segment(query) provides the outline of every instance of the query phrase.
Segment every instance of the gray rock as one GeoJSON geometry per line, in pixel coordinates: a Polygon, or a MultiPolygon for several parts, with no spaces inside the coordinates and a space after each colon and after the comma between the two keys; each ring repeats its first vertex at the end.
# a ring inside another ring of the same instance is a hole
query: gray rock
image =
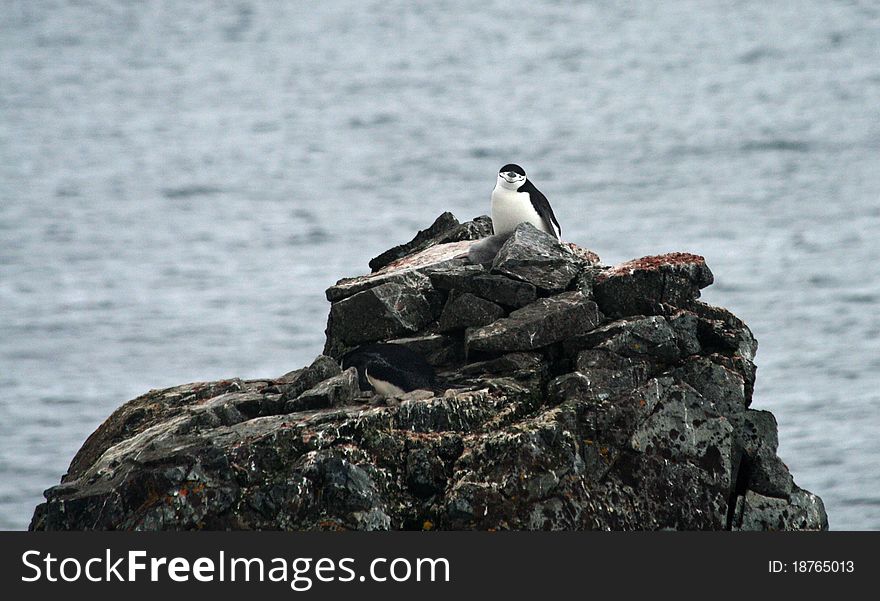
{"type": "Polygon", "coordinates": [[[573,290],[577,290],[583,293],[588,299],[594,299],[594,288],[597,277],[603,270],[597,267],[585,265],[576,275],[570,287],[573,290]]]}
{"type": "Polygon", "coordinates": [[[444,212],[428,228],[419,231],[411,241],[394,247],[386,251],[369,261],[369,266],[373,272],[378,271],[394,261],[419,251],[425,248],[448,231],[461,224],[451,212],[444,212]]]}
{"type": "Polygon", "coordinates": [[[428,276],[433,286],[438,289],[449,291],[456,289],[464,291],[471,291],[466,289],[472,279],[478,276],[489,274],[484,266],[480,265],[463,264],[461,265],[449,265],[428,267],[423,270],[423,273],[428,276]]]}
{"type": "Polygon", "coordinates": [[[645,318],[627,318],[607,324],[573,338],[569,344],[573,348],[601,348],[624,357],[646,358],[666,363],[672,363],[682,357],[675,331],[662,316],[652,316],[645,318]]]}
{"type": "Polygon", "coordinates": [[[689,303],[689,310],[699,318],[698,331],[702,347],[710,352],[717,351],[732,353],[748,361],[752,361],[757,351],[758,344],[751,331],[740,319],[724,308],[716,307],[697,301],[689,303]]]}
{"type": "Polygon", "coordinates": [[[518,226],[501,248],[493,262],[491,271],[530,283],[538,288],[552,292],[558,292],[566,289],[581,269],[581,264],[570,250],[552,236],[539,230],[529,223],[523,223],[518,226]]]}
{"type": "MultiPolygon", "coordinates": [[[[319,491],[324,529],[354,529],[367,531],[388,530],[391,524],[391,520],[381,494],[376,478],[382,475],[365,460],[364,454],[347,455],[345,451],[325,450],[308,457],[300,471],[313,490],[319,491]]],[[[314,503],[318,499],[308,499],[314,503]]]]}
{"type": "Polygon", "coordinates": [[[586,332],[596,327],[602,319],[594,302],[586,300],[582,293],[574,291],[539,300],[487,326],[468,329],[465,334],[465,343],[467,351],[500,352],[531,350],[543,347],[586,332]]]}
{"type": "Polygon", "coordinates": [[[795,486],[788,468],[776,454],[778,446],[777,424],[774,416],[768,411],[747,410],[732,419],[737,426],[737,439],[745,455],[744,469],[747,479],[745,484],[751,491],[767,496],[788,499],[795,486]]]}
{"type": "Polygon", "coordinates": [[[121,406],[112,413],[99,429],[89,436],[72,460],[67,474],[61,478],[63,483],[71,476],[83,470],[92,464],[104,450],[129,438],[136,436],[160,423],[175,419],[186,411],[192,405],[233,391],[245,391],[250,388],[238,378],[213,382],[197,382],[160,390],[153,390],[121,406]]]}
{"type": "Polygon", "coordinates": [[[323,409],[348,404],[360,398],[360,391],[357,372],[356,368],[350,368],[345,371],[324,381],[305,391],[285,404],[284,411],[286,413],[315,409],[323,409]]]}
{"type": "Polygon", "coordinates": [[[713,408],[717,413],[728,417],[743,412],[748,406],[745,391],[744,379],[737,373],[713,362],[709,359],[704,357],[696,357],[686,362],[680,367],[673,371],[674,376],[692,387],[711,403],[713,408]]]}
{"type": "Polygon", "coordinates": [[[405,470],[405,475],[407,487],[414,495],[420,498],[427,498],[442,493],[445,488],[450,475],[446,463],[429,447],[421,447],[409,451],[406,457],[405,470]]]}
{"type": "Polygon", "coordinates": [[[747,409],[755,382],[755,340],[744,323],[726,310],[693,300],[712,277],[699,257],[675,255],[645,259],[609,270],[598,266],[596,254],[566,243],[576,269],[564,293],[539,300],[535,281],[544,293],[568,280],[565,265],[546,258],[558,250],[525,227],[498,262],[509,275],[493,274],[464,258],[489,224],[488,219],[457,225],[446,215],[412,242],[383,255],[373,266],[393,261],[375,273],[341,281],[327,295],[332,300],[325,357],[276,379],[198,383],[150,392],[121,406],[85,441],[59,486],[46,490],[46,502],[36,508],[30,529],[197,530],[576,529],[826,529],[827,521],[821,499],[797,487],[778,453],[777,425],[772,413],[747,409]],[[373,340],[404,345],[440,367],[439,386],[377,403],[360,395],[355,369],[342,372],[333,357],[373,340]],[[618,319],[606,325],[592,294],[618,319]]]}
{"type": "Polygon", "coordinates": [[[363,343],[392,338],[417,332],[433,320],[435,316],[435,310],[422,289],[408,287],[393,283],[386,283],[356,294],[332,305],[328,322],[327,339],[324,354],[338,358],[348,348],[363,343]]]}
{"type": "Polygon", "coordinates": [[[650,375],[652,365],[650,362],[637,357],[628,357],[617,354],[605,348],[594,348],[585,350],[578,353],[576,359],[576,369],[582,372],[599,369],[625,372],[631,370],[642,372],[647,376],[650,375]]]}
{"type": "Polygon", "coordinates": [[[819,496],[798,487],[795,487],[790,496],[789,500],[791,504],[795,509],[794,516],[786,525],[788,530],[804,530],[827,531],[829,526],[827,514],[822,500],[819,496]]]}
{"type": "Polygon", "coordinates": [[[269,394],[265,389],[259,393],[253,391],[232,393],[226,394],[211,400],[193,411],[193,415],[199,415],[199,418],[191,420],[191,425],[195,425],[204,417],[210,416],[216,418],[216,422],[209,417],[206,421],[210,427],[214,427],[218,424],[230,425],[258,417],[274,415],[282,411],[283,401],[280,394],[269,394]]]}
{"type": "Polygon", "coordinates": [[[393,271],[339,280],[335,285],[327,289],[325,293],[327,298],[331,302],[336,302],[345,299],[358,293],[383,284],[392,283],[404,287],[424,291],[429,291],[432,287],[429,278],[417,270],[413,269],[405,271],[393,271]]]}
{"type": "Polygon", "coordinates": [[[285,402],[294,398],[323,381],[342,373],[339,363],[334,359],[325,355],[320,355],[306,368],[288,374],[277,380],[275,388],[281,395],[281,400],[285,402]]]}
{"type": "Polygon", "coordinates": [[[678,389],[665,397],[646,421],[638,427],[630,442],[633,449],[640,452],[659,455],[664,459],[679,462],[685,461],[694,464],[711,475],[721,489],[731,491],[734,485],[733,476],[736,462],[734,429],[728,420],[705,411],[700,399],[694,397],[692,392],[685,389],[678,389]]]}
{"type": "Polygon", "coordinates": [[[487,325],[504,316],[506,312],[499,305],[470,293],[451,294],[444,308],[439,321],[439,332],[449,332],[466,328],[466,327],[487,325]]]}
{"type": "Polygon", "coordinates": [[[700,353],[702,349],[699,338],[700,319],[692,313],[685,311],[681,311],[671,316],[667,317],[667,321],[674,331],[676,342],[679,348],[681,356],[695,355],[700,353]]]}
{"type": "Polygon", "coordinates": [[[778,456],[765,452],[761,452],[748,467],[748,486],[750,490],[763,495],[789,500],[792,491],[795,487],[793,479],[787,466],[778,456]]]}
{"type": "Polygon", "coordinates": [[[827,530],[828,522],[823,503],[816,495],[797,489],[790,500],[768,497],[749,491],[737,498],[733,526],[734,530],[756,531],[779,530],[827,530]]]}
{"type": "Polygon", "coordinates": [[[534,285],[524,282],[513,280],[504,276],[487,274],[481,265],[430,269],[425,272],[430,278],[436,288],[442,290],[456,290],[462,292],[468,292],[485,299],[507,307],[520,308],[536,300],[537,296],[537,291],[534,285]]]}
{"type": "Polygon", "coordinates": [[[477,431],[500,410],[505,401],[485,390],[448,391],[445,395],[426,401],[408,402],[401,403],[399,410],[394,417],[394,427],[399,430],[425,434],[436,434],[450,432],[468,433],[477,431]]]}
{"type": "Polygon", "coordinates": [[[558,377],[550,386],[550,394],[557,397],[607,400],[629,394],[647,382],[651,372],[651,365],[644,361],[619,356],[604,349],[594,349],[579,353],[576,365],[578,371],[558,377]]]}
{"type": "Polygon", "coordinates": [[[740,375],[744,379],[745,397],[746,406],[750,406],[752,400],[756,378],[756,366],[753,362],[738,355],[725,354],[721,353],[713,353],[705,355],[712,361],[740,375]]]}
{"type": "Polygon", "coordinates": [[[410,242],[397,246],[383,253],[370,261],[369,266],[375,273],[398,260],[417,253],[431,246],[467,240],[476,240],[492,234],[492,226],[491,219],[486,216],[477,217],[472,221],[460,224],[453,214],[446,212],[439,216],[430,227],[418,232],[410,242]]]}
{"type": "Polygon", "coordinates": [[[655,314],[661,306],[685,307],[691,301],[699,297],[699,290],[713,283],[713,276],[703,257],[685,253],[672,253],[664,255],[645,257],[618,265],[597,275],[594,291],[596,300],[604,314],[614,317],[655,314]]]}
{"type": "MultiPolygon", "coordinates": [[[[32,529],[222,529],[227,528],[307,530],[318,529],[492,528],[595,529],[725,528],[734,466],[730,459],[739,426],[701,410],[704,399],[666,375],[622,396],[603,401],[570,391],[546,400],[521,387],[497,385],[488,377],[484,388],[404,400],[396,407],[337,406],[253,419],[205,408],[240,407],[266,390],[221,393],[213,399],[193,399],[183,391],[155,391],[138,403],[150,405],[169,394],[183,411],[115,443],[93,449],[91,462],[71,471],[68,482],[47,492],[47,502],[36,510],[32,529]],[[207,418],[192,426],[190,410],[207,418]]],[[[730,527],[823,527],[821,500],[794,487],[789,499],[762,500],[750,490],[748,509],[741,500],[730,527]]],[[[775,430],[762,412],[745,412],[751,433],[743,436],[745,449],[775,448],[775,430]]],[[[522,368],[543,360],[537,353],[515,353],[496,359],[522,368]]],[[[606,358],[582,356],[585,366],[627,365],[627,360],[607,354],[606,358]]]]}
{"type": "Polygon", "coordinates": [[[778,428],[776,419],[770,411],[753,410],[749,409],[737,418],[738,432],[740,443],[746,453],[753,457],[757,456],[762,449],[768,449],[771,453],[775,454],[778,448],[778,428]]]}

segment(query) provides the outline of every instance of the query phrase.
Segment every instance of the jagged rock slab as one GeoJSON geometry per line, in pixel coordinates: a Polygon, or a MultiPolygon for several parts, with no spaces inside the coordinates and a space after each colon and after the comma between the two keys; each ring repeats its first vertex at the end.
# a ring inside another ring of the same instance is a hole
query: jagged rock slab
{"type": "Polygon", "coordinates": [[[298,395],[297,397],[287,402],[284,408],[284,413],[290,413],[313,409],[322,409],[349,404],[360,397],[357,368],[352,367],[343,372],[333,376],[298,395]]]}
{"type": "Polygon", "coordinates": [[[568,278],[533,269],[529,253],[544,262],[543,240],[521,238],[517,262],[502,256],[500,260],[523,271],[504,275],[467,263],[468,248],[485,223],[458,224],[444,215],[429,230],[374,264],[396,259],[372,275],[343,280],[333,289],[325,357],[276,379],[200,383],[151,392],[120,407],[82,446],[61,484],[46,491],[46,502],[36,509],[31,529],[256,529],[311,530],[462,529],[648,529],[827,529],[827,518],[819,498],[797,487],[778,453],[777,422],[769,412],[748,409],[754,388],[756,342],[745,324],[728,311],[693,300],[712,277],[701,258],[688,255],[653,257],[608,270],[590,252],[568,244],[577,269],[563,293],[539,299],[568,278]],[[417,351],[438,367],[439,387],[379,403],[360,394],[353,369],[343,373],[336,361],[348,349],[372,341],[395,342],[417,351]],[[613,320],[607,323],[592,296],[599,300],[613,320]]]}
{"type": "Polygon", "coordinates": [[[332,305],[328,322],[326,354],[338,358],[345,349],[363,343],[392,338],[415,333],[432,321],[436,315],[430,299],[426,297],[423,290],[394,283],[386,283],[356,294],[332,305]]]}
{"type": "Polygon", "coordinates": [[[373,272],[378,271],[392,262],[430,246],[432,241],[445,232],[459,225],[458,219],[451,212],[443,212],[428,228],[419,231],[411,241],[394,247],[386,251],[369,261],[369,266],[373,272]]]}
{"type": "Polygon", "coordinates": [[[518,226],[499,251],[492,265],[492,271],[504,275],[530,283],[538,288],[552,292],[565,291],[580,270],[581,263],[570,249],[563,245],[554,237],[539,230],[529,223],[523,223],[518,226]]]}
{"type": "Polygon", "coordinates": [[[283,402],[295,398],[307,390],[328,379],[343,373],[337,361],[325,355],[320,355],[308,367],[284,375],[275,382],[275,388],[280,395],[283,402]]]}
{"type": "Polygon", "coordinates": [[[713,283],[713,275],[707,266],[703,257],[686,253],[671,253],[663,255],[645,257],[618,265],[597,275],[594,289],[596,301],[604,314],[615,317],[634,315],[649,315],[656,312],[659,306],[666,305],[682,307],[700,296],[699,290],[713,283]]]}
{"type": "Polygon", "coordinates": [[[598,369],[617,372],[626,372],[630,370],[635,370],[644,373],[646,378],[650,374],[652,365],[649,361],[636,357],[636,358],[619,355],[605,348],[596,348],[582,351],[577,354],[576,361],[576,370],[583,372],[598,369]]]}
{"type": "Polygon", "coordinates": [[[673,372],[675,376],[695,389],[706,399],[711,399],[714,408],[719,414],[728,416],[743,412],[749,406],[749,401],[746,396],[746,391],[744,378],[734,371],[716,363],[706,357],[696,357],[687,361],[673,372]]]}
{"type": "Polygon", "coordinates": [[[754,359],[758,348],[758,344],[751,331],[743,322],[729,311],[720,307],[716,307],[697,301],[688,304],[688,309],[699,318],[699,335],[704,342],[702,344],[705,350],[712,352],[731,353],[750,362],[754,359]]]}
{"type": "Polygon", "coordinates": [[[418,252],[401,258],[389,264],[380,270],[366,275],[340,279],[335,285],[327,289],[325,293],[328,300],[334,303],[366,290],[388,283],[424,290],[431,288],[431,282],[422,273],[430,268],[457,267],[465,265],[468,248],[474,243],[472,239],[430,246],[418,252]]]}
{"type": "Polygon", "coordinates": [[[664,362],[671,363],[680,358],[680,351],[675,332],[663,317],[653,316],[640,319],[626,319],[613,322],[596,329],[579,338],[580,343],[587,347],[599,347],[625,357],[648,357],[664,362]]]}
{"type": "Polygon", "coordinates": [[[651,455],[658,455],[664,459],[680,462],[685,461],[696,463],[716,481],[717,485],[728,494],[732,491],[739,459],[736,453],[734,430],[728,419],[707,411],[701,398],[684,388],[673,388],[654,410],[645,422],[641,424],[631,438],[630,444],[634,450],[651,455]]]}
{"type": "Polygon", "coordinates": [[[439,332],[449,332],[462,329],[467,327],[488,325],[507,314],[501,306],[470,293],[465,292],[458,294],[451,294],[439,319],[439,332]]]}
{"type": "Polygon", "coordinates": [[[189,405],[213,398],[229,392],[247,390],[248,386],[237,378],[215,382],[198,382],[161,390],[153,390],[123,405],[113,412],[97,430],[89,436],[72,460],[69,468],[62,481],[75,477],[91,464],[103,450],[115,444],[138,434],[162,421],[174,418],[184,412],[189,405]]]}
{"type": "Polygon", "coordinates": [[[478,239],[492,234],[492,226],[491,219],[486,216],[477,217],[472,221],[460,224],[452,213],[446,212],[439,216],[431,226],[418,232],[410,242],[397,246],[384,252],[369,262],[369,266],[374,273],[396,261],[407,256],[415,254],[429,247],[447,243],[478,239]]]}
{"type": "Polygon", "coordinates": [[[442,268],[431,268],[424,272],[430,278],[435,288],[448,291],[454,290],[471,293],[482,298],[507,307],[521,308],[537,299],[537,291],[534,285],[525,282],[514,280],[504,276],[488,274],[482,266],[476,265],[450,266],[442,268]]]}
{"type": "Polygon", "coordinates": [[[733,526],[733,530],[759,531],[776,530],[828,530],[828,521],[823,502],[818,496],[798,488],[791,494],[790,499],[782,499],[764,496],[749,490],[746,494],[737,498],[733,526]]]}
{"type": "Polygon", "coordinates": [[[557,397],[570,397],[589,398],[605,400],[628,394],[646,383],[653,369],[649,362],[620,356],[603,349],[581,351],[578,355],[575,372],[558,377],[550,385],[550,394],[557,397]]]}
{"type": "Polygon", "coordinates": [[[325,293],[328,301],[333,302],[343,300],[358,293],[386,283],[392,283],[402,286],[420,290],[429,290],[432,286],[429,278],[415,269],[405,271],[395,272],[386,272],[359,277],[342,279],[333,286],[327,289],[325,293]]]}
{"type": "Polygon", "coordinates": [[[533,350],[582,334],[596,327],[601,322],[601,316],[595,303],[586,299],[582,293],[576,291],[563,293],[552,297],[538,300],[487,326],[467,330],[465,336],[465,344],[468,351],[501,352],[533,350]]]}
{"type": "Polygon", "coordinates": [[[787,467],[776,454],[778,446],[777,424],[774,416],[768,411],[748,410],[733,419],[737,425],[738,441],[745,453],[745,464],[750,490],[765,496],[788,499],[795,487],[792,477],[787,467]]]}

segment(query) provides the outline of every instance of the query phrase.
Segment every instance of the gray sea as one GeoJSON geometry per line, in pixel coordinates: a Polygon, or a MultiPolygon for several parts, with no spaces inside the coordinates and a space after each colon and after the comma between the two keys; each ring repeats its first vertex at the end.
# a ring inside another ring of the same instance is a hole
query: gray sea
{"type": "Polygon", "coordinates": [[[0,0],[0,528],[25,529],[43,490],[57,483],[80,444],[119,404],[148,390],[196,380],[275,376],[305,364],[321,352],[328,305],[322,291],[340,277],[363,273],[370,257],[411,236],[447,209],[463,220],[485,213],[499,165],[519,162],[554,205],[565,238],[597,251],[606,263],[673,250],[704,254],[717,279],[703,298],[732,309],[750,325],[760,343],[755,407],[772,410],[780,422],[780,453],[800,485],[824,497],[833,529],[880,529],[880,51],[880,4],[870,1],[493,2],[369,0],[320,2],[239,0],[135,3],[118,0],[0,0]]]}

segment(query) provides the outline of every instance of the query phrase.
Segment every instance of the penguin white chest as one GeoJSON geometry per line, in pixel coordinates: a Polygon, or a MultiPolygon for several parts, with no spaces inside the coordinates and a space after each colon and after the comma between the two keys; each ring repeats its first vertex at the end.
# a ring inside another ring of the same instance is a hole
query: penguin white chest
{"type": "Polygon", "coordinates": [[[513,231],[521,223],[526,222],[530,223],[540,230],[549,233],[544,221],[533,207],[529,194],[506,189],[496,186],[491,195],[491,208],[494,234],[501,234],[513,231]]]}
{"type": "Polygon", "coordinates": [[[401,388],[388,382],[374,378],[365,370],[365,375],[368,381],[376,393],[385,397],[399,397],[404,395],[405,391],[401,388]]]}

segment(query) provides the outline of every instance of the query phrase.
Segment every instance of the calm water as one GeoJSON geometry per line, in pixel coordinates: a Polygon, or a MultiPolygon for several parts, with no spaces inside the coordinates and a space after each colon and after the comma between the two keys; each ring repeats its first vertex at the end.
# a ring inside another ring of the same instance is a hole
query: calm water
{"type": "Polygon", "coordinates": [[[42,490],[56,483],[84,439],[118,404],[147,390],[195,380],[279,375],[311,360],[321,350],[327,305],[322,291],[339,277],[364,272],[368,258],[410,236],[446,209],[465,219],[488,211],[488,196],[501,163],[520,162],[553,203],[567,239],[595,249],[607,263],[673,249],[703,253],[717,276],[706,300],[729,307],[749,323],[761,343],[755,407],[771,409],[780,421],[782,455],[800,484],[824,497],[833,529],[880,529],[880,268],[877,260],[880,201],[880,5],[873,2],[667,2],[620,8],[616,2],[497,3],[372,1],[298,2],[160,2],[0,0],[0,528],[24,529],[42,490]]]}

